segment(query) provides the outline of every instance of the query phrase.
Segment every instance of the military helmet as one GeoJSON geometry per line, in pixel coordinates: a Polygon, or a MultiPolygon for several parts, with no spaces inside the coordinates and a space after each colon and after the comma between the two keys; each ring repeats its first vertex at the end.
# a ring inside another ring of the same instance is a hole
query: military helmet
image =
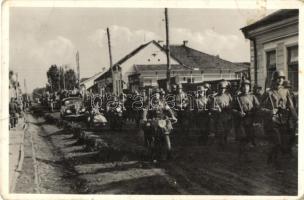
{"type": "Polygon", "coordinates": [[[174,85],[173,83],[172,88],[177,89],[177,85],[175,83],[174,85]]]}
{"type": "Polygon", "coordinates": [[[242,80],[241,86],[247,85],[251,85],[250,81],[246,79],[243,81],[242,80]]]}
{"type": "Polygon", "coordinates": [[[272,75],[272,81],[273,81],[281,77],[285,78],[285,75],[283,71],[279,70],[275,71],[274,71],[272,75]]]}
{"type": "Polygon", "coordinates": [[[228,86],[228,82],[224,80],[219,83],[219,88],[227,88],[228,86]]]}
{"type": "Polygon", "coordinates": [[[155,88],[153,91],[153,94],[159,93],[160,95],[160,91],[161,92],[159,88],[155,88]]]}
{"type": "Polygon", "coordinates": [[[206,89],[210,89],[210,87],[211,87],[209,83],[204,83],[203,85],[206,89]]]}
{"type": "Polygon", "coordinates": [[[199,91],[205,91],[207,89],[203,86],[198,86],[197,89],[199,91]]]}
{"type": "Polygon", "coordinates": [[[160,93],[161,95],[165,95],[165,91],[162,87],[160,90],[160,93]]]}

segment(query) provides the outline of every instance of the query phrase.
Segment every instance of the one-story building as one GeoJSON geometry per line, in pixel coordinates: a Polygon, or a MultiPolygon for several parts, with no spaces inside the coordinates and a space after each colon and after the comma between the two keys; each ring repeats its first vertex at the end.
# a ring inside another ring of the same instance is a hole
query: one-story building
{"type": "Polygon", "coordinates": [[[251,62],[250,69],[251,79],[254,83],[259,85],[266,89],[266,88],[270,87],[270,83],[272,74],[275,70],[284,70],[286,77],[290,82],[294,91],[298,91],[298,43],[299,21],[299,9],[283,9],[275,12],[241,29],[245,37],[250,40],[250,48],[251,62]]]}
{"type": "MultiPolygon", "coordinates": [[[[207,54],[189,47],[185,41],[180,45],[171,45],[170,48],[171,76],[180,76],[182,84],[187,82],[194,83],[208,80],[233,79],[241,78],[241,74],[248,71],[247,76],[249,76],[249,66],[238,63],[238,64],[222,59],[218,56],[207,54]]],[[[117,77],[121,76],[121,84],[124,89],[138,90],[139,89],[148,86],[156,86],[159,79],[164,79],[166,76],[167,65],[166,51],[165,46],[163,46],[159,43],[153,40],[140,46],[113,65],[117,67],[117,77]]],[[[112,83],[111,72],[110,68],[107,72],[95,79],[95,83],[99,85],[102,89],[112,83]]]]}

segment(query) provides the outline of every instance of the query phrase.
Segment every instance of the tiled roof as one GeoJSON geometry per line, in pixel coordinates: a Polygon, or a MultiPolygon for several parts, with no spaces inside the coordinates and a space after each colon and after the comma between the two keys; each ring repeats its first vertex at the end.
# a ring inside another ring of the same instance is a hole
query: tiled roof
{"type": "Polygon", "coordinates": [[[219,57],[204,53],[200,51],[196,50],[184,45],[171,45],[170,48],[170,52],[172,56],[173,57],[180,62],[188,67],[193,68],[197,68],[200,70],[202,70],[210,68],[214,68],[232,70],[237,70],[243,67],[241,67],[229,61],[224,60],[220,58],[219,57]]]}
{"type": "MultiPolygon", "coordinates": [[[[219,69],[237,71],[245,68],[243,67],[222,59],[217,56],[210,55],[191,48],[187,46],[183,45],[170,45],[170,54],[172,58],[179,62],[180,65],[172,66],[175,67],[182,67],[185,69],[197,69],[202,71],[205,70],[219,69]]],[[[121,64],[136,54],[141,50],[147,46],[152,43],[156,45],[160,50],[166,52],[165,48],[153,40],[142,45],[141,45],[125,56],[113,65],[119,65],[121,64]]],[[[146,70],[159,70],[154,68],[154,67],[162,69],[167,65],[147,65],[143,68],[146,70]]],[[[104,73],[98,77],[95,81],[102,79],[110,75],[110,69],[105,73],[104,73]]]]}
{"type": "MultiPolygon", "coordinates": [[[[122,58],[117,62],[112,66],[123,64],[122,63],[124,62],[139,52],[139,51],[147,46],[151,43],[155,43],[157,42],[153,40],[149,42],[141,45],[122,58]]],[[[110,69],[108,69],[108,71],[98,77],[95,81],[97,81],[111,74],[110,69]]]]}
{"type": "MultiPolygon", "coordinates": [[[[160,64],[158,65],[135,65],[134,67],[136,72],[139,72],[137,73],[144,71],[154,71],[152,70],[158,71],[167,70],[167,65],[165,64],[160,64]]],[[[190,69],[183,67],[185,66],[179,65],[171,65],[171,70],[188,70],[190,69]]]]}
{"type": "Polygon", "coordinates": [[[244,33],[248,31],[258,27],[261,26],[267,25],[272,23],[277,22],[290,17],[297,16],[299,15],[299,10],[297,9],[281,9],[251,24],[240,29],[244,32],[244,33]]]}
{"type": "Polygon", "coordinates": [[[91,78],[81,78],[80,81],[80,83],[85,81],[91,78]]]}
{"type": "Polygon", "coordinates": [[[234,62],[234,64],[241,67],[248,68],[250,67],[250,62],[234,62]]]}

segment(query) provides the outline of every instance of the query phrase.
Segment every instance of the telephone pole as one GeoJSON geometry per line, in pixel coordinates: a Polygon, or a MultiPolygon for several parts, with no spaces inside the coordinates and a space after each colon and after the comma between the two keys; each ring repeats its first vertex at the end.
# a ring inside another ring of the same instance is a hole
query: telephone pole
{"type": "Polygon", "coordinates": [[[113,70],[112,55],[111,49],[111,45],[110,32],[108,27],[107,30],[108,46],[109,54],[110,66],[112,78],[112,90],[115,95],[116,92],[116,82],[113,70]]]}
{"type": "Polygon", "coordinates": [[[66,67],[65,65],[63,68],[63,85],[64,91],[66,88],[65,77],[66,67]]]}
{"type": "Polygon", "coordinates": [[[76,56],[77,71],[78,86],[78,89],[80,89],[80,72],[79,57],[79,51],[77,51],[76,56]]]}
{"type": "Polygon", "coordinates": [[[165,17],[166,33],[166,48],[167,64],[167,91],[170,91],[171,90],[170,85],[171,67],[170,58],[170,48],[169,31],[169,23],[168,14],[168,10],[169,9],[165,8],[165,17]]]}
{"type": "Polygon", "coordinates": [[[27,90],[26,79],[24,79],[24,90],[25,94],[27,94],[27,90]]]}
{"type": "Polygon", "coordinates": [[[58,86],[58,91],[62,90],[61,89],[61,67],[59,67],[59,74],[58,79],[59,77],[58,86]]]}

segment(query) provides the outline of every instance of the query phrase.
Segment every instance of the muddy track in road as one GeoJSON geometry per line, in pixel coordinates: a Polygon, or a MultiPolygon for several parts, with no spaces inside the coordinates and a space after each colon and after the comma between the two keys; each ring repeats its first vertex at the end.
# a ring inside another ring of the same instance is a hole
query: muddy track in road
{"type": "Polygon", "coordinates": [[[27,114],[28,127],[25,136],[25,156],[23,166],[23,170],[18,179],[15,193],[52,193],[71,194],[79,192],[78,186],[81,181],[77,179],[76,173],[71,165],[63,158],[61,153],[47,136],[45,137],[46,134],[41,126],[46,123],[45,122],[41,115],[27,114]]]}
{"type": "Polygon", "coordinates": [[[128,139],[132,133],[121,133],[109,131],[100,135],[108,148],[102,151],[89,152],[82,143],[77,140],[69,130],[61,130],[51,124],[45,123],[42,128],[46,134],[41,136],[48,139],[62,155],[65,161],[67,168],[75,172],[73,176],[76,182],[75,187],[76,193],[95,194],[100,193],[105,194],[179,194],[183,192],[178,186],[174,180],[169,178],[165,171],[160,168],[152,166],[149,162],[143,161],[143,146],[130,142],[128,139]]]}

